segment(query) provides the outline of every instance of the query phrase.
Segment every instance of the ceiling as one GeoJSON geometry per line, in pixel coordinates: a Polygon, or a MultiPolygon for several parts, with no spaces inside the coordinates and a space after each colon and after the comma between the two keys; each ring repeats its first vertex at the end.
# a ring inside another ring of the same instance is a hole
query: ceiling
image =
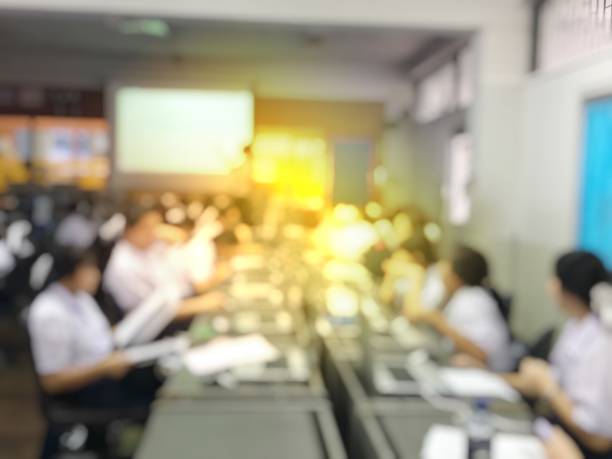
{"type": "Polygon", "coordinates": [[[123,34],[120,29],[127,19],[96,16],[73,16],[9,15],[0,15],[0,45],[5,52],[21,52],[26,51],[83,53],[125,58],[135,57],[192,59],[307,60],[357,61],[386,66],[406,66],[438,46],[442,46],[456,39],[455,35],[413,30],[335,27],[209,22],[181,20],[174,19],[165,21],[169,28],[169,34],[164,37],[123,34]]]}

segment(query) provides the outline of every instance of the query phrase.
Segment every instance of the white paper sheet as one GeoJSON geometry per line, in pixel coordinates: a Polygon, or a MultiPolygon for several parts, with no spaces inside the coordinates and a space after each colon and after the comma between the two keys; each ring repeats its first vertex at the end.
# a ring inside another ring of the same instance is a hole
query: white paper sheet
{"type": "Polygon", "coordinates": [[[144,345],[131,347],[125,350],[124,352],[128,360],[135,365],[142,365],[148,363],[152,363],[163,357],[174,354],[178,355],[187,350],[189,346],[189,340],[185,337],[178,337],[174,338],[168,338],[144,345]]]}
{"type": "Polygon", "coordinates": [[[429,430],[424,439],[421,455],[421,459],[466,459],[468,455],[468,440],[467,433],[462,429],[456,427],[441,425],[434,425],[429,430]]]}
{"type": "Polygon", "coordinates": [[[520,395],[508,384],[499,376],[485,370],[473,369],[466,369],[444,368],[439,370],[439,377],[444,386],[449,390],[452,395],[474,398],[483,397],[504,400],[511,402],[516,402],[520,400],[520,395]]]}
{"type": "Polygon", "coordinates": [[[208,344],[191,349],[185,355],[183,360],[186,367],[191,373],[200,376],[206,376],[243,365],[247,365],[275,361],[280,355],[277,349],[266,340],[262,335],[253,334],[235,338],[220,338],[208,344]]]}
{"type": "Polygon", "coordinates": [[[497,434],[493,439],[492,443],[491,458],[494,459],[546,459],[547,455],[543,445],[539,439],[533,436],[527,435],[505,434],[497,434]]]}
{"type": "Polygon", "coordinates": [[[119,348],[125,348],[131,345],[142,344],[150,342],[157,338],[159,334],[175,317],[180,304],[181,292],[173,289],[161,289],[156,291],[151,295],[140,305],[130,312],[115,328],[113,333],[115,345],[119,348]]]}

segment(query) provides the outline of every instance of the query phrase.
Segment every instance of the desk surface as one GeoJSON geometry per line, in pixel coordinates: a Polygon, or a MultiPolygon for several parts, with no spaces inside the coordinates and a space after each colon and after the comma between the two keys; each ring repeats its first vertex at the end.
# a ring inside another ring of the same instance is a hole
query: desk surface
{"type": "Polygon", "coordinates": [[[186,370],[181,370],[166,381],[160,390],[158,397],[166,399],[224,399],[261,397],[268,398],[326,398],[327,394],[318,371],[313,370],[309,383],[275,383],[247,384],[243,383],[234,389],[230,389],[205,383],[199,378],[191,374],[186,370]]]}
{"type": "Polygon", "coordinates": [[[345,457],[330,411],[324,403],[298,404],[287,401],[283,403],[255,402],[228,403],[218,402],[201,403],[193,402],[164,402],[156,404],[153,414],[148,423],[143,441],[136,456],[137,459],[194,459],[209,458],[240,459],[322,459],[326,458],[341,459],[345,457]]]}
{"type": "MultiPolygon", "coordinates": [[[[323,367],[326,380],[332,385],[331,396],[335,404],[336,414],[347,427],[340,427],[349,449],[350,457],[357,459],[382,459],[419,458],[424,436],[433,424],[454,424],[453,413],[438,410],[420,397],[380,396],[369,394],[355,368],[358,363],[344,356],[336,342],[326,342],[323,367]]],[[[525,429],[529,426],[530,415],[527,406],[523,404],[514,404],[500,401],[491,403],[491,410],[497,414],[517,420],[526,420],[525,429]]]]}

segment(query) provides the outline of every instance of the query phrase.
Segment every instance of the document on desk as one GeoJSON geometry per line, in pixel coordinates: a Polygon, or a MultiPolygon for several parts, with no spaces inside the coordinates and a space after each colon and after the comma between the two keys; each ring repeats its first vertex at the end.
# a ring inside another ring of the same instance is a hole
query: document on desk
{"type": "Polygon", "coordinates": [[[134,365],[144,365],[155,362],[159,359],[171,355],[179,355],[184,352],[189,348],[189,339],[183,336],[182,337],[168,338],[153,342],[154,343],[131,347],[125,350],[124,351],[127,359],[134,365]]]}
{"type": "Polygon", "coordinates": [[[516,402],[520,401],[520,395],[498,375],[488,371],[477,369],[441,368],[438,373],[438,377],[450,394],[461,397],[478,398],[490,398],[504,400],[510,402],[516,402]]]}
{"type": "Polygon", "coordinates": [[[534,436],[501,433],[496,435],[493,439],[491,447],[491,459],[546,459],[547,455],[543,445],[539,439],[534,436]]]}
{"type": "Polygon", "coordinates": [[[185,354],[183,359],[185,366],[192,374],[200,376],[207,376],[240,366],[270,362],[279,358],[280,353],[266,338],[258,334],[252,334],[246,336],[231,338],[219,338],[205,345],[191,349],[185,354]]]}
{"type": "Polygon", "coordinates": [[[468,456],[468,437],[466,432],[461,428],[443,425],[434,425],[429,430],[424,439],[421,454],[421,459],[466,459],[468,456]]]}

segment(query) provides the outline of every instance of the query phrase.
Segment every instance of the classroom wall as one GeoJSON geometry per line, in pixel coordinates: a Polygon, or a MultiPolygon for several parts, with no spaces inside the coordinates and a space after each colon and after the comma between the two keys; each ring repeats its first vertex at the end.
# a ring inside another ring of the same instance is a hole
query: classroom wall
{"type": "Polygon", "coordinates": [[[12,83],[16,81],[32,83],[43,82],[51,85],[90,88],[99,88],[117,81],[143,81],[225,87],[245,87],[251,89],[257,97],[309,100],[390,101],[406,86],[406,78],[383,66],[373,66],[366,63],[346,61],[327,62],[297,61],[289,59],[277,60],[188,59],[129,57],[106,55],[92,55],[87,53],[47,52],[31,51],[18,53],[0,46],[0,81],[12,83]]]}
{"type": "Polygon", "coordinates": [[[282,99],[258,97],[255,104],[255,127],[311,128],[316,127],[327,137],[347,137],[368,138],[376,141],[382,133],[384,119],[384,104],[380,102],[368,102],[316,100],[282,99]]]}
{"type": "Polygon", "coordinates": [[[516,267],[517,289],[517,305],[520,315],[519,323],[522,331],[529,335],[536,333],[559,317],[555,307],[546,294],[545,284],[550,275],[553,261],[560,252],[574,247],[577,241],[579,199],[581,186],[583,115],[584,102],[587,98],[612,94],[612,51],[600,53],[555,73],[533,75],[526,86],[524,105],[524,148],[518,182],[513,194],[520,204],[517,218],[520,243],[518,247],[518,262],[516,267]]]}

